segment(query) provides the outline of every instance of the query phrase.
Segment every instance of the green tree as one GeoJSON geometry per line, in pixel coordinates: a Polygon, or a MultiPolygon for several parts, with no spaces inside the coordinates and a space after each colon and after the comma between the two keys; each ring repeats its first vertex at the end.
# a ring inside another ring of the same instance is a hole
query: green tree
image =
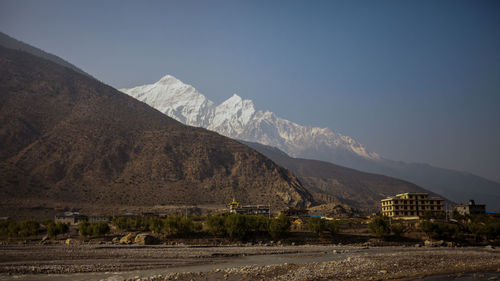
{"type": "Polygon", "coordinates": [[[181,236],[184,236],[192,234],[194,231],[194,225],[193,220],[187,217],[183,216],[179,221],[177,233],[181,236]]]}
{"type": "Polygon", "coordinates": [[[495,239],[500,237],[500,219],[491,216],[483,215],[474,215],[470,217],[470,221],[467,226],[467,230],[473,235],[476,240],[485,239],[495,239]]]}
{"type": "Polygon", "coordinates": [[[108,223],[104,222],[96,222],[90,223],[86,221],[83,221],[79,223],[79,231],[80,235],[85,236],[100,236],[109,233],[110,229],[108,223]]]}
{"type": "Polygon", "coordinates": [[[21,237],[25,237],[38,234],[39,228],[40,228],[40,224],[37,221],[33,220],[28,220],[21,222],[21,223],[19,227],[19,234],[21,237]]]}
{"type": "Polygon", "coordinates": [[[330,220],[326,222],[325,225],[326,230],[330,232],[331,235],[337,234],[339,230],[339,225],[336,221],[330,220]]]}
{"type": "Polygon", "coordinates": [[[92,231],[90,223],[86,221],[80,221],[78,228],[79,230],[79,234],[82,236],[88,236],[92,234],[92,231]]]}
{"type": "Polygon", "coordinates": [[[190,218],[182,216],[170,216],[164,220],[163,227],[163,231],[168,235],[186,236],[194,232],[194,227],[195,227],[193,222],[190,218]]]}
{"type": "Polygon", "coordinates": [[[127,218],[122,217],[118,217],[113,219],[112,222],[116,227],[122,230],[129,230],[129,226],[127,218]]]}
{"type": "Polygon", "coordinates": [[[149,229],[153,232],[158,234],[161,233],[161,232],[163,228],[163,222],[161,219],[157,218],[151,218],[149,222],[149,229]]]}
{"type": "Polygon", "coordinates": [[[402,233],[405,231],[405,226],[403,224],[397,223],[393,223],[391,226],[391,232],[397,237],[401,237],[402,233]]]}
{"type": "Polygon", "coordinates": [[[207,216],[205,220],[207,227],[209,233],[215,236],[221,236],[226,235],[224,222],[225,220],[224,216],[220,215],[209,215],[211,216],[207,216]]]}
{"type": "Polygon", "coordinates": [[[67,233],[69,230],[69,225],[61,222],[54,223],[54,221],[48,221],[50,222],[46,222],[48,236],[52,238],[56,238],[58,236],[56,235],[67,233]]]}
{"type": "Polygon", "coordinates": [[[309,231],[314,233],[318,235],[320,235],[326,228],[325,224],[325,220],[322,219],[317,217],[312,217],[309,219],[308,226],[309,231]]]}
{"type": "Polygon", "coordinates": [[[19,234],[20,227],[19,224],[14,221],[10,219],[4,221],[0,221],[0,235],[4,236],[13,237],[17,237],[19,234]]]}
{"type": "Polygon", "coordinates": [[[11,237],[17,237],[19,236],[20,226],[17,222],[13,221],[10,221],[8,225],[8,236],[11,237]]]}
{"type": "Polygon", "coordinates": [[[92,234],[95,236],[101,236],[106,234],[109,233],[110,229],[108,223],[104,222],[95,222],[91,224],[92,234]]]}
{"type": "Polygon", "coordinates": [[[246,238],[248,231],[246,219],[244,215],[236,214],[229,214],[229,215],[225,217],[224,225],[225,227],[225,231],[231,239],[238,239],[242,240],[246,238]]]}
{"type": "Polygon", "coordinates": [[[371,232],[371,233],[377,237],[383,238],[390,234],[390,230],[388,218],[384,216],[377,216],[368,225],[371,232]]]}
{"type": "Polygon", "coordinates": [[[455,225],[450,224],[441,222],[432,222],[427,220],[423,220],[425,221],[420,222],[420,229],[425,233],[431,238],[436,239],[450,239],[454,237],[455,237],[458,232],[458,227],[455,225]]]}
{"type": "Polygon", "coordinates": [[[286,215],[282,214],[281,214],[276,218],[272,219],[270,222],[269,229],[269,233],[273,239],[276,239],[283,238],[289,233],[291,224],[289,219],[286,215]]]}

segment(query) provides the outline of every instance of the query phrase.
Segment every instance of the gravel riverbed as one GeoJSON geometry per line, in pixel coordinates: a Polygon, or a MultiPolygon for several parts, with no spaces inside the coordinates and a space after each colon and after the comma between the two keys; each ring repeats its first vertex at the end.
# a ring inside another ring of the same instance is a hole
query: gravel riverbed
{"type": "Polygon", "coordinates": [[[155,281],[164,280],[376,280],[409,279],[430,275],[455,273],[462,274],[470,272],[500,272],[500,251],[494,248],[476,247],[458,248],[436,247],[373,247],[329,245],[279,246],[232,246],[210,247],[182,246],[141,246],[89,245],[1,245],[0,250],[0,280],[143,280],[155,281]]]}

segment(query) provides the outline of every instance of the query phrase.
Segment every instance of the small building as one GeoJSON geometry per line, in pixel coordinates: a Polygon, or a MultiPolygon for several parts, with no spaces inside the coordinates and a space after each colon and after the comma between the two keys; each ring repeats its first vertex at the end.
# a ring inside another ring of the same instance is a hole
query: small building
{"type": "Polygon", "coordinates": [[[317,214],[319,215],[314,214],[310,214],[309,217],[316,218],[320,218],[322,219],[328,217],[324,214],[317,214]]]}
{"type": "Polygon", "coordinates": [[[79,213],[80,212],[65,212],[64,214],[55,216],[55,222],[67,223],[71,225],[75,225],[79,224],[79,222],[88,220],[88,217],[79,213]]]}
{"type": "Polygon", "coordinates": [[[469,200],[468,204],[460,204],[455,207],[455,210],[461,215],[467,215],[484,214],[486,213],[486,209],[484,204],[475,204],[474,200],[469,200]]]}
{"type": "Polygon", "coordinates": [[[92,216],[89,218],[89,222],[104,222],[109,223],[110,219],[109,217],[105,216],[92,216]]]}
{"type": "Polygon", "coordinates": [[[233,197],[233,201],[228,205],[229,209],[229,212],[234,213],[240,214],[259,215],[270,215],[270,206],[268,205],[240,205],[233,197]]]}
{"type": "Polygon", "coordinates": [[[152,212],[142,212],[141,216],[144,217],[158,217],[160,216],[156,213],[152,212]]]}
{"type": "Polygon", "coordinates": [[[304,218],[308,217],[309,213],[310,212],[306,209],[293,208],[289,208],[285,210],[282,213],[291,218],[304,218]]]}
{"type": "Polygon", "coordinates": [[[443,199],[438,197],[429,197],[427,193],[402,193],[395,196],[386,198],[381,200],[382,215],[393,218],[406,219],[418,219],[428,213],[429,213],[435,216],[444,215],[443,199]]]}
{"type": "Polygon", "coordinates": [[[136,219],[140,216],[134,213],[128,212],[125,213],[124,213],[120,215],[116,216],[119,217],[121,217],[129,219],[136,219]]]}

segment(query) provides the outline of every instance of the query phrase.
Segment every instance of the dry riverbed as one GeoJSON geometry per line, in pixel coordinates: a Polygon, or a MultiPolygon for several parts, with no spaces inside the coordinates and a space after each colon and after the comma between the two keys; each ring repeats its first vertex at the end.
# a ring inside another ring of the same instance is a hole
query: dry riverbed
{"type": "Polygon", "coordinates": [[[441,247],[428,248],[422,247],[372,247],[329,245],[277,246],[222,246],[218,247],[174,246],[65,245],[0,245],[0,280],[176,280],[375,280],[410,279],[428,275],[457,273],[462,274],[470,272],[494,272],[484,278],[496,278],[500,269],[500,250],[484,247],[451,248],[441,247]]]}

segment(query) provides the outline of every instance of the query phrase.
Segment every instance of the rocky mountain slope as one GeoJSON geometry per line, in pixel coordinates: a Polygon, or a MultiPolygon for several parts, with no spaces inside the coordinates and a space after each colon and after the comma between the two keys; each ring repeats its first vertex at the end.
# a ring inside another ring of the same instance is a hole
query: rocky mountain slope
{"type": "Polygon", "coordinates": [[[476,199],[476,202],[485,203],[490,210],[500,210],[500,184],[468,173],[434,167],[429,165],[399,162],[383,158],[376,153],[368,151],[364,146],[352,138],[334,132],[327,128],[303,126],[281,118],[270,112],[255,109],[252,101],[243,99],[236,94],[221,104],[217,106],[193,87],[184,83],[172,76],[168,75],[155,83],[128,89],[120,90],[137,99],[146,103],[173,118],[188,125],[206,128],[232,138],[276,147],[292,157],[321,160],[366,172],[382,174],[412,182],[456,202],[466,202],[470,199],[476,199]]]}
{"type": "Polygon", "coordinates": [[[76,207],[86,205],[98,210],[103,207],[122,206],[148,206],[174,204],[226,204],[234,196],[243,203],[272,204],[273,208],[284,208],[288,206],[308,206],[313,199],[293,174],[252,149],[235,141],[204,129],[186,126],[168,117],[154,109],[94,79],[52,62],[21,51],[0,47],[0,216],[15,216],[18,208],[50,208],[56,206],[76,207]]]}

